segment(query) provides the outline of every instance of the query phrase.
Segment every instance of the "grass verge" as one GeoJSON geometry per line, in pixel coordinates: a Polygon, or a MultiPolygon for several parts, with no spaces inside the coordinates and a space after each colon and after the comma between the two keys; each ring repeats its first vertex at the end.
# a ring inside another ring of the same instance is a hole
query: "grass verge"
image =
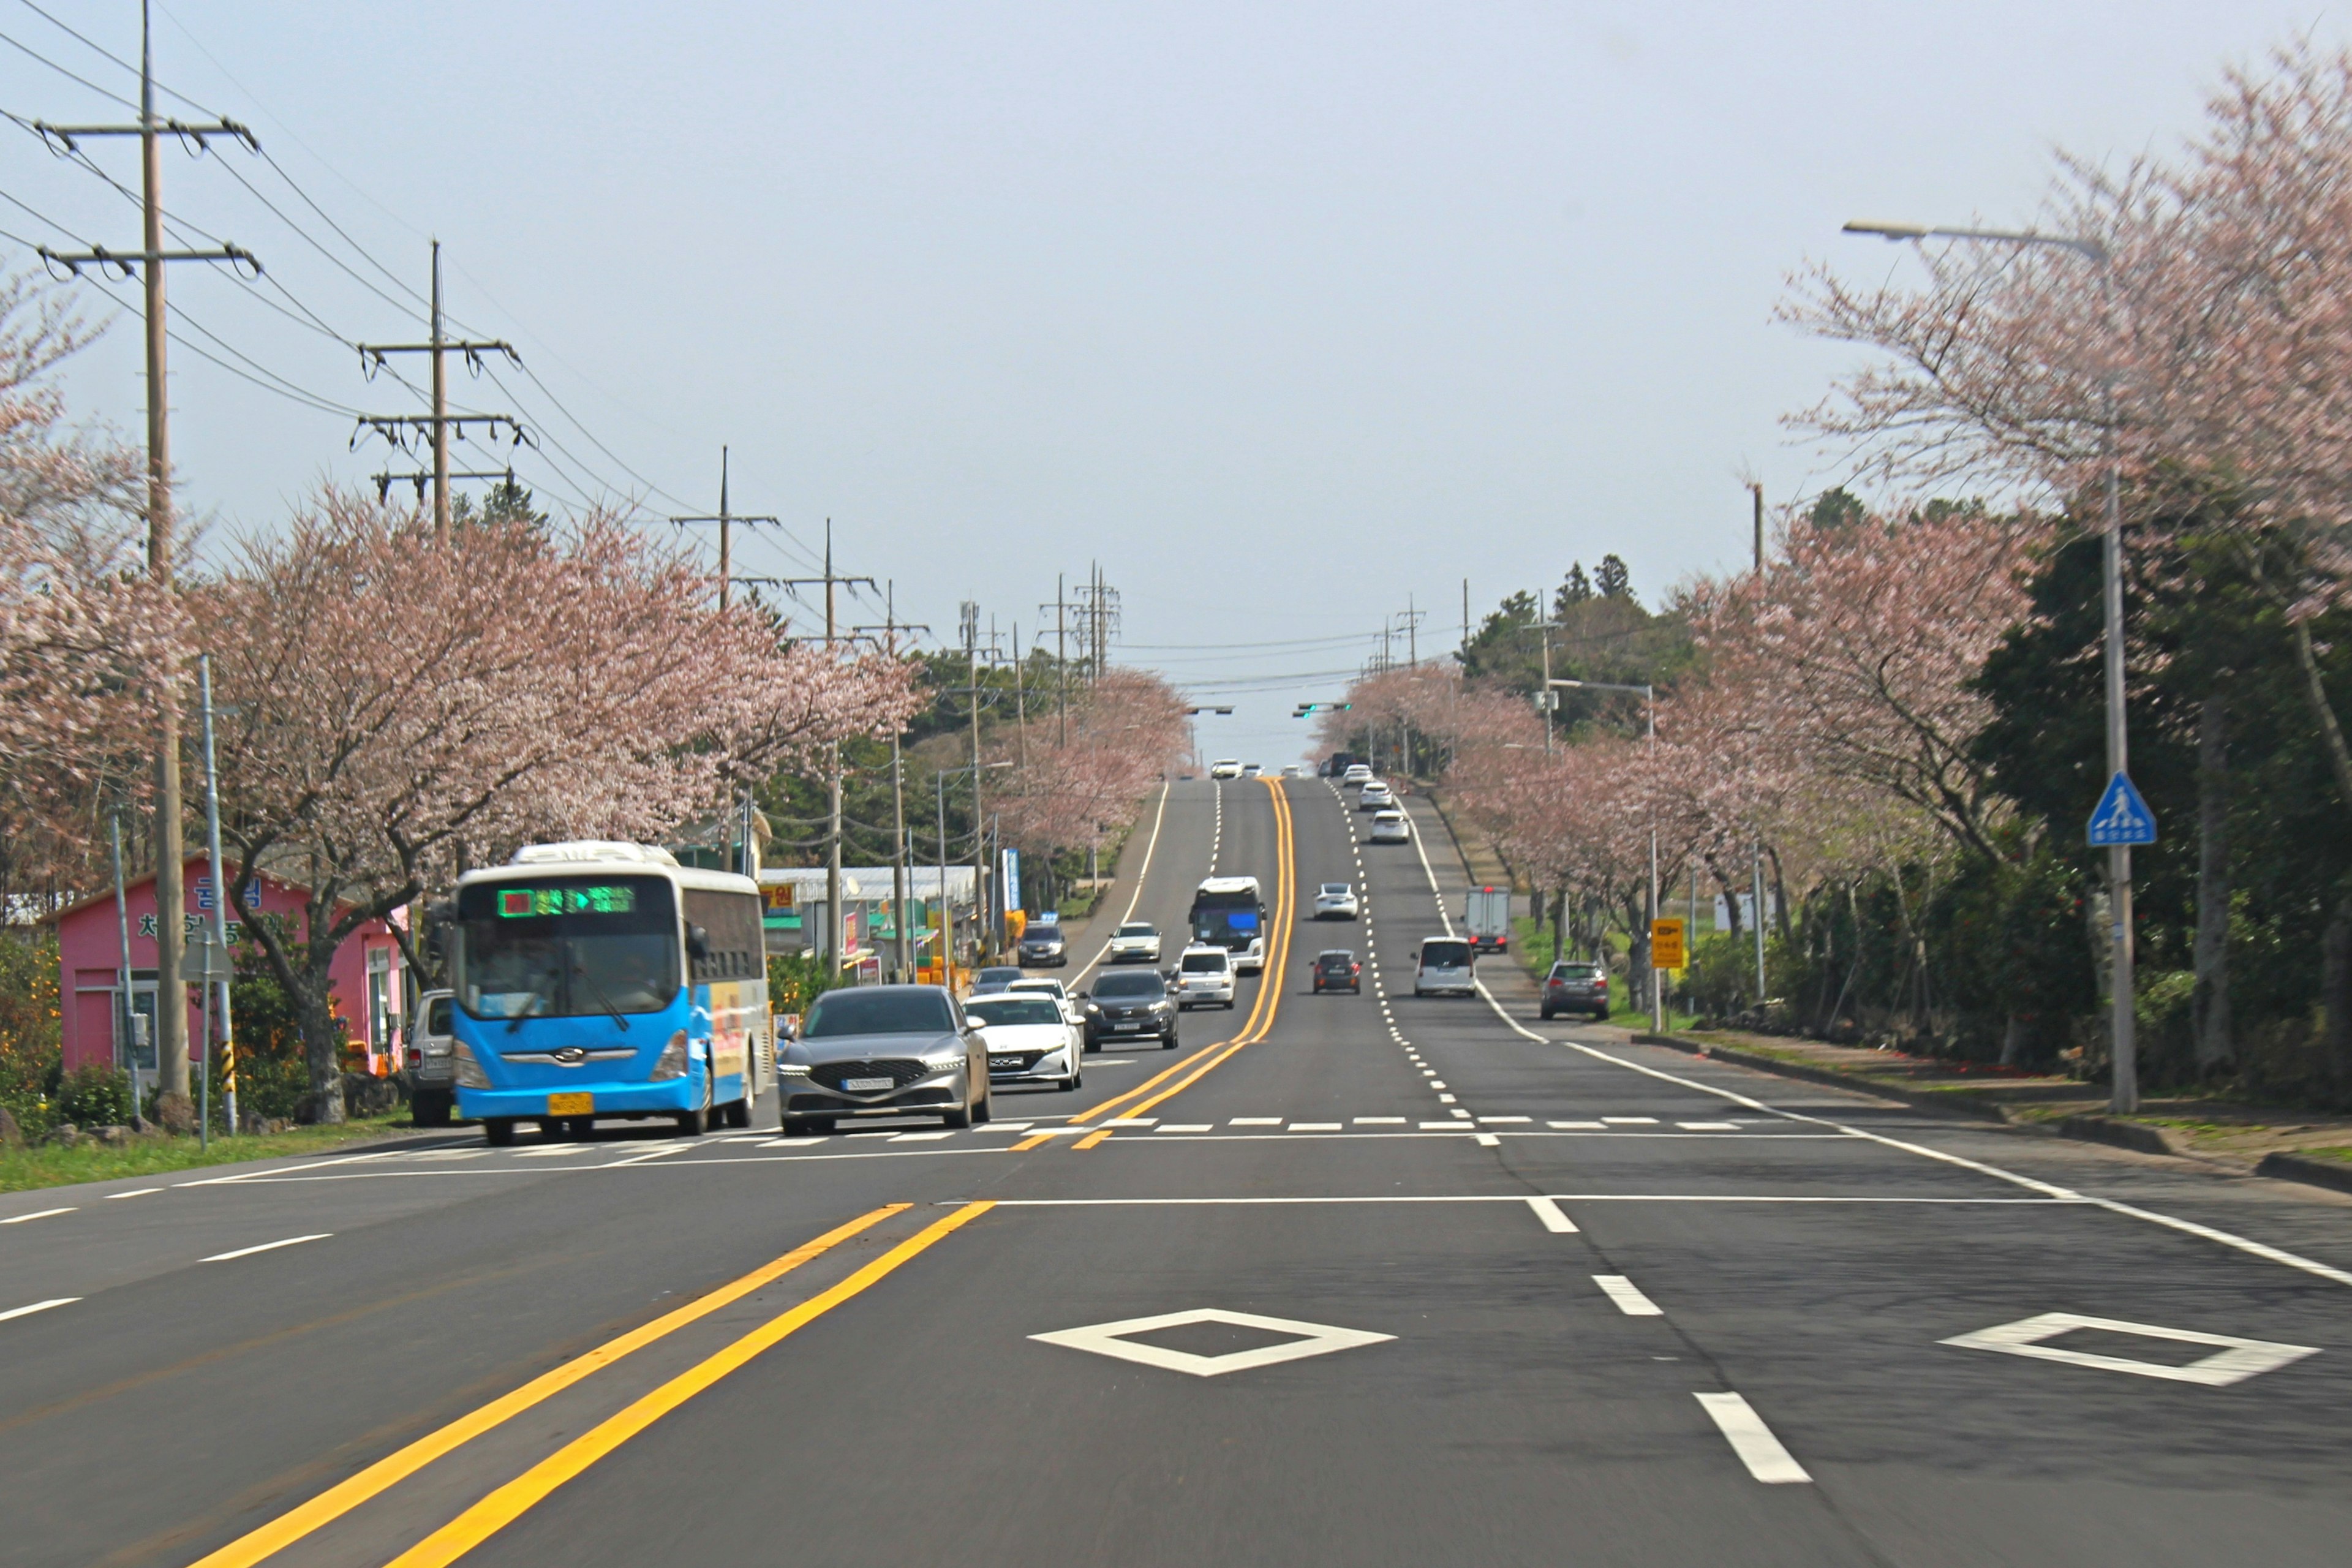
{"type": "Polygon", "coordinates": [[[121,1143],[0,1150],[0,1193],[171,1173],[216,1164],[323,1152],[411,1130],[405,1108],[382,1117],[357,1120],[336,1126],[296,1128],[278,1134],[213,1138],[207,1150],[194,1137],[145,1137],[121,1143]]]}

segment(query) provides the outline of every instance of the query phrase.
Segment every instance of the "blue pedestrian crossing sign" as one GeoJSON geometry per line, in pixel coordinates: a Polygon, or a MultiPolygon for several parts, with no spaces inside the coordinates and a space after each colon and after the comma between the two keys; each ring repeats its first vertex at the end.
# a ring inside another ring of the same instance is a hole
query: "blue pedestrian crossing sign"
{"type": "Polygon", "coordinates": [[[2119,772],[2114,775],[2088,823],[2088,843],[2094,847],[2140,846],[2157,842],[2157,826],[2151,811],[2126,774],[2119,772]]]}

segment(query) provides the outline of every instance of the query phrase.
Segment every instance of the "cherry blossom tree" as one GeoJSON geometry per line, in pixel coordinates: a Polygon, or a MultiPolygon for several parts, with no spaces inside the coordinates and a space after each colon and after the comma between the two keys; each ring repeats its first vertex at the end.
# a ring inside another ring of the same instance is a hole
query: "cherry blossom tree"
{"type": "Polygon", "coordinates": [[[668,827],[719,806],[730,786],[831,740],[898,726],[916,705],[906,668],[884,658],[844,659],[787,638],[753,606],[718,607],[707,574],[681,555],[659,552],[610,517],[593,516],[553,536],[520,524],[470,529],[457,545],[436,546],[419,519],[331,489],[278,534],[243,541],[231,571],[190,595],[198,639],[213,656],[221,711],[223,828],[237,899],[264,872],[309,890],[300,931],[255,921],[253,934],[301,1021],[318,1116],[336,1120],[339,1029],[331,1015],[327,974],[336,949],[355,930],[407,904],[468,858],[496,858],[529,839],[575,837],[658,839],[668,827]]]}
{"type": "Polygon", "coordinates": [[[103,436],[71,430],[47,373],[86,342],[89,335],[47,288],[21,277],[0,282],[0,896],[34,880],[70,880],[92,874],[93,820],[102,795],[134,800],[145,793],[152,758],[143,751],[160,707],[178,689],[181,623],[175,605],[146,581],[135,560],[140,455],[103,436]]]}
{"type": "Polygon", "coordinates": [[[1014,768],[995,775],[993,802],[1006,840],[1034,851],[1093,848],[1132,824],[1152,787],[1184,757],[1190,744],[1182,700],[1164,680],[1148,672],[1114,667],[1076,696],[1069,713],[1066,742],[1057,724],[1041,721],[1029,725],[1027,735],[999,732],[989,750],[991,760],[1014,763],[1014,768]]]}

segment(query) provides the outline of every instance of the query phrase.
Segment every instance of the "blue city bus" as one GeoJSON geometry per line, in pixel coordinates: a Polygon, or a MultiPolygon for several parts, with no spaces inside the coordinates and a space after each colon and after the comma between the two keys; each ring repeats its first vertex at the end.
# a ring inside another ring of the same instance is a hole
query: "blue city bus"
{"type": "Polygon", "coordinates": [[[525,847],[509,865],[470,872],[459,879],[449,944],[457,1110],[482,1123],[490,1144],[510,1143],[519,1121],[536,1121],[547,1135],[584,1133],[597,1119],[667,1117],[688,1137],[715,1125],[748,1127],[756,1096],[773,1086],[776,1057],[766,982],[762,905],[757,882],[744,876],[680,866],[666,849],[625,843],[580,842],[525,847]]]}

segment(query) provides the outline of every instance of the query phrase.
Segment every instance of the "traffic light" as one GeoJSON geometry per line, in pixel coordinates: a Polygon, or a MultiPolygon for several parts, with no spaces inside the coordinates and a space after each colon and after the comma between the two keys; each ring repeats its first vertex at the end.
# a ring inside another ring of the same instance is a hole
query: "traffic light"
{"type": "Polygon", "coordinates": [[[1302,718],[1317,712],[1334,710],[1350,710],[1352,703],[1343,702],[1331,703],[1315,702],[1307,702],[1298,704],[1293,718],[1302,718]]]}

